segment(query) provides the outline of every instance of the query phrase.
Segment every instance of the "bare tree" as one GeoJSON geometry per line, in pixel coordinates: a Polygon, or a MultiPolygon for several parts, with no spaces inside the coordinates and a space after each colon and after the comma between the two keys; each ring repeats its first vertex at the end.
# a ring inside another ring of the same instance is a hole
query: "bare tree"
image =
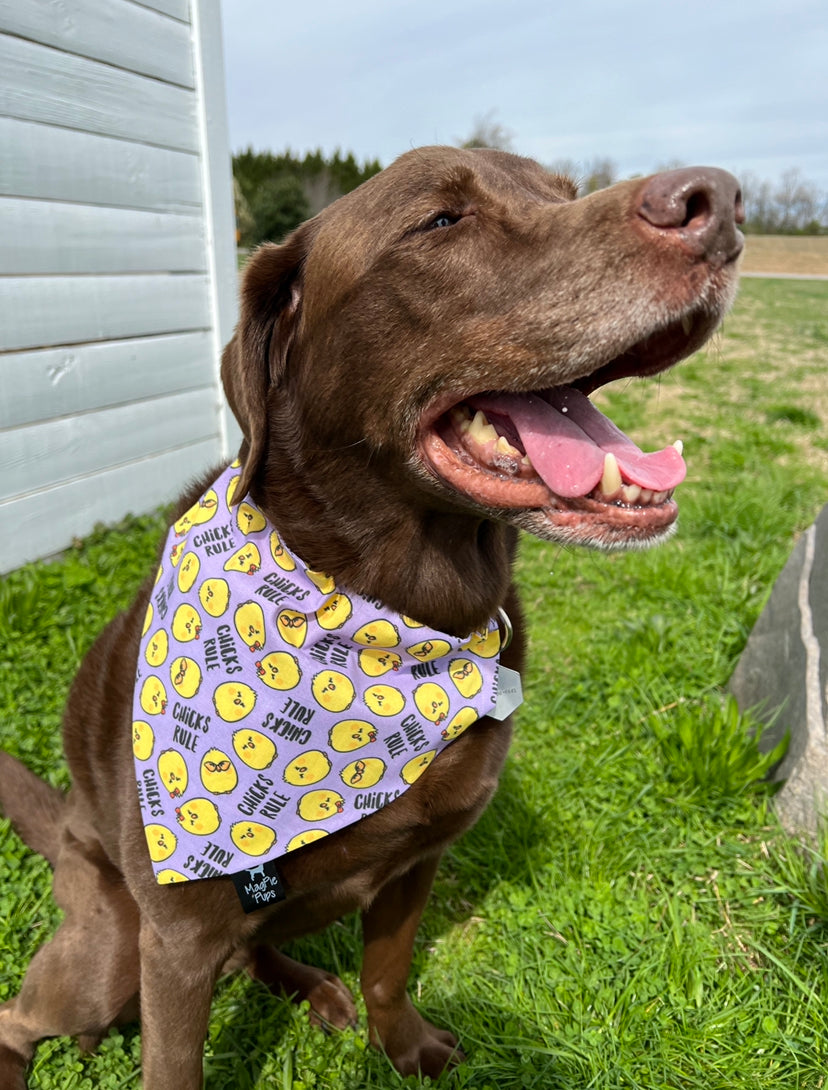
{"type": "Polygon", "coordinates": [[[597,157],[585,164],[585,176],[580,188],[581,194],[588,194],[613,185],[618,179],[618,168],[612,159],[604,157],[597,157]]]}
{"type": "Polygon", "coordinates": [[[513,139],[515,134],[495,119],[496,110],[492,109],[485,114],[476,116],[472,131],[468,138],[456,141],[461,148],[492,148],[510,152],[514,150],[513,139]]]}

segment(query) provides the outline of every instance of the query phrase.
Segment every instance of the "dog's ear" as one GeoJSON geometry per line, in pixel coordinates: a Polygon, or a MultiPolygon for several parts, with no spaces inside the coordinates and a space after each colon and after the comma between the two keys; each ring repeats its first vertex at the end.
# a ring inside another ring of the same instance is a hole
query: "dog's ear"
{"type": "Polygon", "coordinates": [[[284,373],[290,348],[294,340],[301,312],[303,289],[303,266],[316,232],[315,221],[309,221],[294,232],[280,245],[268,243],[259,248],[249,261],[245,271],[241,292],[240,318],[233,336],[222,354],[221,375],[226,396],[244,436],[241,452],[243,466],[239,482],[234,492],[234,503],[244,498],[266,451],[268,389],[279,383],[284,373]]]}

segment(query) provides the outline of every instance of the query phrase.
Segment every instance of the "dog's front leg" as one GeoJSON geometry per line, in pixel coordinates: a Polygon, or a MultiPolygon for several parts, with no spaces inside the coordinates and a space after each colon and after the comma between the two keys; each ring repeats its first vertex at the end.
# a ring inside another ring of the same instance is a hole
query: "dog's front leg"
{"type": "Polygon", "coordinates": [[[163,932],[143,921],[140,933],[141,976],[142,1067],[144,1090],[201,1090],[203,1079],[203,1052],[214,985],[227,952],[214,956],[215,943],[202,933],[191,918],[163,932]]]}
{"type": "Polygon", "coordinates": [[[368,909],[362,912],[364,943],[361,985],[366,1004],[372,1043],[385,1051],[399,1072],[404,1075],[423,1073],[435,1078],[447,1067],[465,1059],[453,1035],[430,1024],[417,1012],[407,994],[407,981],[416,933],[432,884],[439,860],[437,856],[422,860],[411,869],[382,888],[368,909]]]}

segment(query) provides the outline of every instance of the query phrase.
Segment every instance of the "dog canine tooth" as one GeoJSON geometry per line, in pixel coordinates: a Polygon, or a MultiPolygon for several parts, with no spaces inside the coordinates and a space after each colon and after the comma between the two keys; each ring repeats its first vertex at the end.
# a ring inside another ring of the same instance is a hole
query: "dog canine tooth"
{"type": "Polygon", "coordinates": [[[476,442],[480,443],[495,442],[498,437],[497,431],[489,422],[483,411],[477,410],[469,428],[469,434],[476,442]]]}
{"type": "Polygon", "coordinates": [[[684,446],[682,439],[677,439],[672,445],[679,455],[682,455],[684,446]]]}
{"type": "Polygon", "coordinates": [[[613,497],[622,487],[622,478],[615,455],[608,451],[605,455],[603,472],[599,487],[604,496],[608,498],[613,497]]]}

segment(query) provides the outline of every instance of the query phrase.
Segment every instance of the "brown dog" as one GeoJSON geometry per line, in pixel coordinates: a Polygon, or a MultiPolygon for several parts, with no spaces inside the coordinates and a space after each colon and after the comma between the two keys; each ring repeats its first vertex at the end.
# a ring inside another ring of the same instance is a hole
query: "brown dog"
{"type": "MultiPolygon", "coordinates": [[[[577,200],[573,184],[528,160],[497,152],[428,148],[410,153],[293,233],[282,246],[266,245],[253,256],[244,279],[241,319],[221,366],[226,392],[245,435],[235,502],[248,495],[310,569],[334,574],[337,584],[456,637],[480,628],[505,607],[517,636],[500,661],[521,669],[520,613],[510,576],[518,527],[549,540],[610,549],[648,546],[666,538],[678,513],[670,491],[681,475],[679,453],[644,456],[590,407],[583,395],[614,378],[658,373],[701,346],[719,324],[735,293],[741,207],[736,180],[722,171],[695,167],[631,181],[577,200]]],[[[65,800],[8,756],[0,757],[2,805],[28,843],[54,863],[54,892],[66,919],[32,961],[19,996],[0,1009],[0,1087],[18,1089],[38,1038],[77,1034],[87,1046],[141,1004],[144,1085],[150,1090],[189,1090],[202,1084],[202,1053],[213,987],[222,968],[244,965],[274,987],[306,999],[325,1023],[343,1027],[356,1017],[352,998],[337,978],[289,960],[275,947],[360,908],[366,940],[361,978],[372,1038],[401,1072],[437,1074],[461,1057],[454,1036],[424,1021],[405,994],[416,929],[443,849],[474,822],[494,792],[509,742],[509,725],[484,716],[456,739],[403,795],[367,818],[279,860],[288,899],[246,915],[226,877],[161,886],[154,881],[139,810],[132,753],[132,698],[138,643],[151,589],[148,583],[130,610],[115,619],[92,647],[72,687],[65,718],[65,748],[74,784],[65,800]]],[[[206,487],[203,483],[181,502],[182,513],[206,487]]]]}

